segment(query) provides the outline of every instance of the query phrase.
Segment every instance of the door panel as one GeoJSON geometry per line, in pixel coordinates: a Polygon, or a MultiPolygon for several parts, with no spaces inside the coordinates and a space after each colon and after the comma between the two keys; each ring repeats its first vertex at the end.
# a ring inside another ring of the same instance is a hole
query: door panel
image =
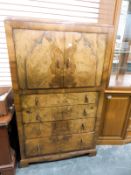
{"type": "Polygon", "coordinates": [[[66,32],[65,35],[65,60],[64,79],[64,87],[82,87],[93,86],[97,86],[101,85],[101,80],[103,69],[104,60],[106,47],[106,35],[104,34],[90,33],[83,33],[69,32],[71,33],[66,32]]]}
{"type": "Polygon", "coordinates": [[[126,119],[127,121],[127,115],[129,103],[129,97],[119,96],[115,96],[107,95],[106,98],[105,108],[104,111],[104,122],[103,127],[102,136],[113,136],[122,137],[123,135],[123,131],[125,124],[126,119]]]}
{"type": "Polygon", "coordinates": [[[19,81],[20,87],[24,89],[27,85],[27,88],[31,89],[48,88],[56,88],[63,87],[63,66],[64,44],[64,36],[63,32],[47,31],[31,30],[27,30],[18,29],[14,30],[16,53],[17,63],[18,67],[18,71],[19,81]]]}

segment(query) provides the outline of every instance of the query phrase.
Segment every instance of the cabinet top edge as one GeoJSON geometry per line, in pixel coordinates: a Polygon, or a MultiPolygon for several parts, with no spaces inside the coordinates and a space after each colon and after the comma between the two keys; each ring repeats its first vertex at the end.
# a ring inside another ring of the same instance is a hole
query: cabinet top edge
{"type": "Polygon", "coordinates": [[[119,89],[110,89],[103,91],[108,94],[110,93],[113,94],[127,94],[131,95],[131,89],[121,89],[123,90],[119,89]]]}
{"type": "MultiPolygon", "coordinates": [[[[52,27],[54,29],[58,29],[62,31],[71,30],[72,28],[77,30],[77,29],[79,30],[87,28],[88,29],[96,28],[100,29],[102,28],[103,33],[106,32],[107,32],[112,29],[113,29],[113,25],[104,24],[94,23],[77,22],[73,22],[61,20],[57,20],[43,19],[24,19],[12,18],[8,18],[4,20],[5,28],[9,27],[13,29],[33,29],[40,30],[45,26],[52,27]]],[[[99,29],[98,32],[99,34],[99,29]]]]}

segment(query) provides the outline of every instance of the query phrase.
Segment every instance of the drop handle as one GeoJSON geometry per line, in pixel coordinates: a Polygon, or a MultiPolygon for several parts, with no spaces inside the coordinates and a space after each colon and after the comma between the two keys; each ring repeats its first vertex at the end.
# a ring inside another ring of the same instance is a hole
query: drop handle
{"type": "Polygon", "coordinates": [[[87,95],[85,95],[85,103],[89,103],[87,102],[89,101],[87,95]]]}
{"type": "Polygon", "coordinates": [[[68,69],[70,66],[70,58],[67,58],[66,63],[66,68],[68,69]]]}
{"type": "Polygon", "coordinates": [[[39,114],[36,115],[36,120],[40,122],[41,122],[41,118],[39,114]]]}
{"type": "Polygon", "coordinates": [[[83,130],[85,130],[85,127],[83,123],[81,126],[82,131],[83,130]]]}
{"type": "Polygon", "coordinates": [[[60,66],[60,63],[58,59],[56,62],[56,66],[59,70],[60,66]]]}
{"type": "Polygon", "coordinates": [[[85,109],[84,108],[83,115],[86,116],[87,116],[87,113],[85,109]]]}
{"type": "Polygon", "coordinates": [[[80,143],[83,144],[83,141],[81,137],[80,143]]]}
{"type": "Polygon", "coordinates": [[[39,102],[38,97],[36,97],[35,100],[35,105],[38,106],[39,102]]]}

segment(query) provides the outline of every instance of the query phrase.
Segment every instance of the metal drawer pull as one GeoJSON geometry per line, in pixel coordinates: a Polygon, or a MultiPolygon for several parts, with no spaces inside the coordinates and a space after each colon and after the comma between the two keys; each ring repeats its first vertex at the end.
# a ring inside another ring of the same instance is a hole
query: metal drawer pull
{"type": "Polygon", "coordinates": [[[66,62],[66,68],[69,68],[70,66],[70,58],[68,58],[66,62]]]}
{"type": "Polygon", "coordinates": [[[83,141],[81,137],[80,143],[83,144],[83,141]]]}
{"type": "Polygon", "coordinates": [[[87,113],[85,109],[84,108],[83,115],[86,116],[87,116],[87,113]]]}
{"type": "Polygon", "coordinates": [[[26,110],[26,113],[30,114],[32,112],[30,110],[26,110]]]}
{"type": "Polygon", "coordinates": [[[56,62],[56,66],[59,70],[60,67],[60,64],[58,59],[56,62]]]}
{"type": "Polygon", "coordinates": [[[39,102],[38,97],[36,97],[35,100],[35,105],[38,106],[39,102]]]}
{"type": "Polygon", "coordinates": [[[36,115],[36,120],[40,122],[41,122],[41,118],[39,114],[36,115]]]}
{"type": "Polygon", "coordinates": [[[85,99],[85,103],[88,103],[88,98],[86,94],[85,99]]]}
{"type": "Polygon", "coordinates": [[[82,130],[86,129],[85,128],[84,124],[82,124],[81,127],[82,130]]]}

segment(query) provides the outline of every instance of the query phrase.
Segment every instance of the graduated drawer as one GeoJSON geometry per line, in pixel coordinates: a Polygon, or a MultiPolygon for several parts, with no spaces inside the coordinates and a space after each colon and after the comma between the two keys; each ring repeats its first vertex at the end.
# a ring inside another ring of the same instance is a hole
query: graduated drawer
{"type": "Polygon", "coordinates": [[[75,134],[85,132],[90,132],[94,131],[95,123],[95,118],[87,118],[89,119],[84,119],[70,120],[60,121],[52,122],[36,123],[28,124],[24,125],[24,130],[26,140],[27,139],[37,138],[55,135],[66,134],[75,134]]]}
{"type": "Polygon", "coordinates": [[[21,97],[22,107],[24,109],[36,107],[43,107],[60,106],[70,105],[83,104],[96,103],[97,97],[97,93],[95,92],[86,92],[82,93],[72,93],[54,94],[46,94],[28,95],[24,95],[21,97]]]}
{"type": "Polygon", "coordinates": [[[94,133],[84,133],[80,134],[77,134],[60,136],[56,136],[48,137],[40,139],[34,139],[26,140],[25,143],[25,147],[26,155],[27,157],[36,156],[44,155],[46,154],[59,153],[72,151],[84,149],[89,149],[93,147],[94,141],[94,133]]]}
{"type": "Polygon", "coordinates": [[[76,105],[72,106],[56,107],[38,108],[37,110],[32,108],[27,109],[23,110],[22,114],[23,116],[23,121],[24,123],[41,122],[50,121],[63,120],[74,119],[83,118],[94,117],[96,116],[96,112],[97,108],[96,104],[90,104],[88,105],[76,105]]]}

